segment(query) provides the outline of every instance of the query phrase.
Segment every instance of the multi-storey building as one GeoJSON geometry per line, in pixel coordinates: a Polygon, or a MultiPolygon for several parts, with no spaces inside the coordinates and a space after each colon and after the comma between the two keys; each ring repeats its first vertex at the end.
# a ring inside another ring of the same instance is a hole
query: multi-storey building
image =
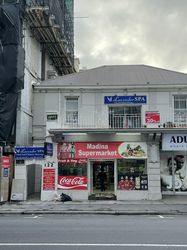
{"type": "MultiPolygon", "coordinates": [[[[75,72],[74,65],[74,16],[73,12],[74,4],[74,0],[0,0],[0,146],[3,146],[3,154],[9,155],[14,153],[14,145],[27,146],[33,146],[32,134],[33,114],[33,86],[39,84],[43,80],[53,78],[58,75],[65,75],[75,72]]],[[[0,188],[2,183],[6,192],[9,188],[8,180],[9,175],[1,178],[1,163],[0,166],[0,188]]],[[[13,175],[13,164],[11,164],[11,178],[13,175]]]]}
{"type": "MultiPolygon", "coordinates": [[[[16,116],[14,111],[9,120],[9,124],[16,129],[9,135],[15,135],[11,137],[8,135],[2,136],[5,144],[15,144],[15,136],[16,134],[16,144],[21,145],[32,145],[32,122],[33,118],[32,109],[32,92],[34,84],[39,84],[41,80],[53,77],[57,75],[63,75],[75,72],[74,65],[74,19],[73,10],[74,4],[73,0],[16,0],[0,0],[1,13],[1,21],[0,25],[2,38],[0,37],[3,46],[14,43],[15,45],[23,48],[25,52],[25,59],[22,54],[16,52],[13,57],[17,59],[11,58],[9,64],[12,64],[12,69],[16,68],[14,78],[18,79],[16,80],[14,85],[18,84],[18,87],[13,89],[18,97],[14,103],[14,107],[18,106],[17,115],[17,124],[15,127],[16,116]],[[24,79],[22,73],[21,80],[16,71],[19,72],[20,64],[22,65],[22,70],[24,73],[24,79]],[[6,44],[4,41],[6,36],[6,44]]],[[[7,84],[5,80],[9,75],[13,74],[12,71],[5,72],[4,83],[1,81],[2,88],[6,89],[7,84]]],[[[2,120],[6,121],[7,119],[4,109],[3,111],[5,115],[1,115],[2,120]]],[[[7,113],[10,117],[10,112],[8,109],[7,113]]],[[[6,58],[10,58],[8,54],[6,58]]]]}
{"type": "Polygon", "coordinates": [[[31,0],[26,2],[26,9],[24,15],[23,42],[23,46],[25,50],[25,79],[24,88],[20,95],[20,101],[18,105],[17,125],[16,144],[19,145],[32,145],[32,124],[33,120],[32,105],[33,98],[32,97],[33,84],[39,84],[42,79],[52,78],[56,75],[65,75],[74,72],[74,35],[73,22],[74,24],[73,15],[73,0],[69,1],[65,0],[58,0],[54,1],[50,0],[31,0]]]}
{"type": "MultiPolygon", "coordinates": [[[[167,70],[143,65],[115,66],[104,66],[44,81],[39,85],[34,85],[33,128],[33,141],[35,145],[43,145],[44,141],[52,142],[54,151],[52,156],[40,163],[40,170],[45,163],[52,163],[53,167],[52,172],[54,176],[53,188],[48,190],[44,184],[46,179],[42,177],[42,170],[37,178],[41,180],[41,200],[53,199],[55,194],[64,192],[70,195],[73,199],[114,198],[121,200],[128,199],[161,199],[163,193],[170,193],[174,194],[182,192],[185,194],[187,190],[186,176],[187,172],[187,156],[186,151],[187,139],[187,75],[182,73],[167,70]],[[104,170],[104,192],[100,190],[100,175],[104,170]]],[[[16,179],[20,177],[26,167],[16,165],[16,179]]],[[[24,177],[27,181],[26,171],[24,177]]]]}

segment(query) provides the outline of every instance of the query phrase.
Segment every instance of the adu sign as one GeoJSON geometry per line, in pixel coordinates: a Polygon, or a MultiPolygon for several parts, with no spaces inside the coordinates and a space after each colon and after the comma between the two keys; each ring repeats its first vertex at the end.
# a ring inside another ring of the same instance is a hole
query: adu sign
{"type": "Polygon", "coordinates": [[[163,134],[162,141],[162,150],[167,151],[186,151],[187,149],[187,134],[163,134]]]}

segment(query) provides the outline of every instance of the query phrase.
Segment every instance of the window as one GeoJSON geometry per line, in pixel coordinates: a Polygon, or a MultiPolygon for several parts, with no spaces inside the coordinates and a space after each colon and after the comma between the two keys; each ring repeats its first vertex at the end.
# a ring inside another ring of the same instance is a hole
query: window
{"type": "Polygon", "coordinates": [[[129,160],[130,159],[125,159],[123,160],[118,160],[117,162],[118,182],[118,189],[121,190],[146,190],[148,189],[148,183],[147,172],[146,161],[141,159],[142,160],[137,159],[133,159],[129,160]]]}
{"type": "Polygon", "coordinates": [[[87,176],[87,163],[58,163],[58,190],[87,190],[88,185],[87,176]]]}
{"type": "Polygon", "coordinates": [[[161,175],[161,190],[164,191],[174,191],[174,190],[178,192],[183,191],[181,192],[187,191],[187,184],[185,180],[186,180],[187,176],[187,170],[186,161],[187,159],[185,154],[174,154],[168,153],[162,152],[160,159],[161,175]]]}
{"type": "Polygon", "coordinates": [[[66,123],[78,123],[78,97],[67,97],[66,100],[66,123]]]}
{"type": "Polygon", "coordinates": [[[87,164],[85,163],[59,163],[58,166],[58,175],[61,176],[87,176],[87,164]]]}
{"type": "Polygon", "coordinates": [[[109,126],[112,128],[136,128],[141,127],[141,107],[139,106],[121,106],[117,107],[109,107],[109,126]]]}
{"type": "Polygon", "coordinates": [[[174,123],[180,125],[187,124],[187,96],[180,95],[178,96],[174,96],[174,123]]]}

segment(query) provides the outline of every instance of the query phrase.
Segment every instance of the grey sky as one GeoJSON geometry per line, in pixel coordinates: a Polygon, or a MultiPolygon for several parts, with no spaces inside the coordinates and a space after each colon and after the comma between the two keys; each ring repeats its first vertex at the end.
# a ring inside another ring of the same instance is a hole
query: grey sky
{"type": "Polygon", "coordinates": [[[80,58],[81,67],[93,68],[103,65],[126,64],[144,64],[187,73],[187,0],[74,0],[75,4],[75,55],[80,58]],[[89,17],[87,18],[76,18],[78,17],[89,17]]]}

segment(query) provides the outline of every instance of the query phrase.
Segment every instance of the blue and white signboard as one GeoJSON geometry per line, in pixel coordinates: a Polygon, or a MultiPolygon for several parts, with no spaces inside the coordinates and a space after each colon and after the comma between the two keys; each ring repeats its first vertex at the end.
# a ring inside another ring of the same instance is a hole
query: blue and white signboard
{"type": "Polygon", "coordinates": [[[15,149],[15,153],[16,159],[43,159],[44,157],[44,147],[16,147],[15,149]]]}
{"type": "Polygon", "coordinates": [[[116,96],[105,96],[104,99],[104,104],[124,104],[128,103],[135,104],[146,104],[147,102],[147,96],[140,96],[136,95],[130,96],[118,96],[114,95],[116,96]]]}
{"type": "Polygon", "coordinates": [[[187,149],[187,134],[182,134],[178,133],[180,134],[163,134],[162,137],[162,150],[165,151],[186,151],[187,149]]]}
{"type": "Polygon", "coordinates": [[[53,156],[53,144],[48,142],[44,142],[44,154],[49,156],[53,156]]]}

